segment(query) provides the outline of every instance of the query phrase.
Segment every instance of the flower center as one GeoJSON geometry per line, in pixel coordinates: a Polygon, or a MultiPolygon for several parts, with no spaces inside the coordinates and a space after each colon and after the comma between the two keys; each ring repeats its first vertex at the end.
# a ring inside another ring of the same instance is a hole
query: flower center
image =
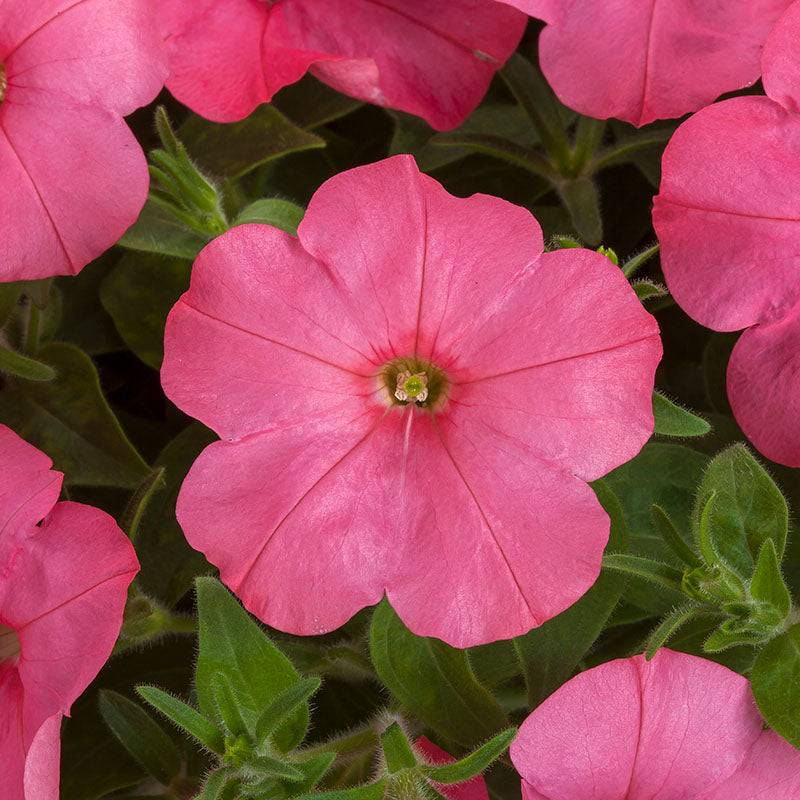
{"type": "Polygon", "coordinates": [[[21,650],[18,636],[15,630],[1,623],[0,624],[0,666],[8,660],[12,660],[12,666],[15,665],[21,650]]]}
{"type": "Polygon", "coordinates": [[[444,371],[433,363],[415,356],[393,359],[384,365],[380,374],[380,379],[387,392],[388,400],[394,405],[407,405],[413,403],[421,407],[437,410],[444,404],[450,387],[450,383],[444,371]]]}
{"type": "Polygon", "coordinates": [[[0,61],[0,103],[1,105],[5,97],[7,85],[7,79],[6,72],[4,64],[0,61]]]}

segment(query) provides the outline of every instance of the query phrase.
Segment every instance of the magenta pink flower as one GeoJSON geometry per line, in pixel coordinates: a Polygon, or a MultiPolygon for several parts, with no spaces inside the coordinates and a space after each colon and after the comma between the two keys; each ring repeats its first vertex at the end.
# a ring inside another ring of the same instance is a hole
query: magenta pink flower
{"type": "Polygon", "coordinates": [[[774,800],[794,800],[800,792],[800,753],[772,731],[765,731],[746,678],[706,659],[662,649],[650,663],[641,655],[609,662],[576,675],[542,703],[523,723],[509,753],[521,776],[524,800],[774,800]]]}
{"type": "Polygon", "coordinates": [[[58,274],[73,274],[112,245],[136,219],[146,199],[149,180],[145,156],[121,117],[154,98],[166,77],[166,59],[149,0],[5,0],[0,6],[0,180],[4,188],[0,209],[0,281],[41,278],[58,274]]]}
{"type": "Polygon", "coordinates": [[[5,426],[0,426],[0,783],[3,798],[10,800],[58,800],[61,719],[109,657],[120,628],[129,584],[139,568],[132,545],[110,516],[98,509],[72,502],[57,502],[63,475],[50,469],[52,461],[5,426]]]}
{"type": "Polygon", "coordinates": [[[279,89],[301,78],[309,68],[317,77],[345,94],[424,117],[437,130],[458,126],[481,100],[493,75],[515,49],[525,28],[525,15],[489,0],[449,0],[445,4],[426,0],[282,0],[270,4],[257,0],[160,0],[159,14],[169,53],[171,73],[167,86],[177,99],[204,116],[223,123],[245,118],[258,104],[268,101],[279,89]]]}
{"type": "Polygon", "coordinates": [[[204,552],[251,611],[272,626],[298,634],[322,633],[342,625],[354,612],[387,596],[410,629],[462,647],[521,634],[574,603],[596,579],[608,533],[608,519],[587,483],[633,456],[652,433],[651,390],[661,350],[656,322],[642,308],[619,270],[597,253],[575,249],[543,254],[542,230],[528,211],[491,196],[455,199],[404,155],[337,175],[316,191],[296,238],[268,226],[238,226],[212,242],[196,260],[190,289],[173,308],[167,323],[162,381],[167,395],[180,407],[223,437],[200,454],[181,489],[176,514],[191,545],[204,552]]]}
{"type": "Polygon", "coordinates": [[[767,457],[790,466],[800,467],[800,264],[798,257],[800,174],[800,63],[796,44],[800,39],[800,1],[785,13],[765,44],[764,85],[775,97],[737,97],[702,110],[678,128],[664,154],[660,193],[655,199],[653,219],[661,244],[662,267],[671,292],[683,309],[701,324],[722,332],[747,328],[734,349],[728,368],[728,393],[734,415],[749,439],[767,457]]]}
{"type": "Polygon", "coordinates": [[[753,84],[758,79],[761,48],[770,29],[791,0],[727,0],[723,2],[699,3],[695,0],[571,0],[503,0],[551,23],[541,33],[539,48],[541,69],[563,103],[583,114],[599,118],[615,117],[639,126],[660,118],[677,117],[705,106],[721,94],[753,84]]]}

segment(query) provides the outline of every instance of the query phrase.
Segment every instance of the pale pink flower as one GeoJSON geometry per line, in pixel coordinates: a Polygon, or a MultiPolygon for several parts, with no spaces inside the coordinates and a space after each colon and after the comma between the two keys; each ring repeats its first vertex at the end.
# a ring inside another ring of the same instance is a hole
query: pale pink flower
{"type": "Polygon", "coordinates": [[[521,776],[524,800],[757,800],[794,800],[800,792],[800,752],[772,731],[765,731],[746,678],[716,663],[694,656],[663,649],[648,663],[642,655],[609,662],[576,675],[536,708],[523,724],[509,752],[521,776]]]}
{"type": "Polygon", "coordinates": [[[170,58],[171,74],[166,84],[175,97],[201,115],[221,123],[242,119],[259,104],[270,100],[279,89],[299,79],[309,68],[318,78],[344,93],[370,102],[423,116],[437,130],[458,126],[481,100],[493,75],[515,49],[527,23],[522,13],[489,0],[450,0],[445,3],[422,0],[281,0],[272,4],[261,0],[160,0],[159,15],[170,58]]]}
{"type": "Polygon", "coordinates": [[[800,467],[800,265],[798,243],[800,232],[800,58],[796,44],[800,39],[800,2],[795,2],[781,19],[766,42],[764,54],[764,84],[771,97],[740,97],[703,109],[679,127],[664,153],[660,193],[654,200],[653,222],[661,244],[662,267],[671,293],[682,308],[699,323],[721,332],[747,328],[736,344],[728,368],[728,394],[735,417],[750,440],[766,457],[789,466],[800,467]]]}
{"type": "Polygon", "coordinates": [[[699,2],[692,0],[516,0],[502,0],[550,23],[541,33],[539,44],[540,65],[546,78],[563,103],[585,115],[600,118],[615,117],[639,126],[657,119],[678,117],[707,105],[722,93],[751,85],[759,78],[761,47],[774,22],[793,0],[726,0],[722,2],[699,2]]]}
{"type": "Polygon", "coordinates": [[[356,611],[386,596],[410,629],[462,647],[522,634],[575,602],[595,582],[609,528],[608,518],[587,483],[635,455],[652,432],[651,391],[661,349],[656,322],[643,309],[619,269],[595,252],[573,249],[544,254],[541,228],[528,211],[491,196],[454,197],[418,169],[411,156],[400,156],[340,174],[326,182],[313,197],[296,238],[268,226],[238,226],[212,242],[194,264],[191,288],[174,307],[167,322],[162,383],[170,399],[223,437],[200,454],[181,489],[176,512],[188,540],[221,569],[221,577],[259,618],[278,628],[301,635],[338,628],[356,611]],[[421,403],[418,373],[426,374],[427,399],[421,403]],[[411,398],[400,402],[398,387],[411,398]]]}
{"type": "Polygon", "coordinates": [[[166,78],[166,56],[158,33],[150,0],[4,0],[0,5],[0,181],[4,189],[0,209],[0,281],[43,278],[52,275],[77,273],[84,265],[110,247],[136,219],[146,199],[149,179],[144,153],[121,117],[153,99],[166,78]]]}
{"type": "Polygon", "coordinates": [[[0,426],[0,786],[5,800],[58,800],[61,719],[110,655],[120,629],[129,584],[139,567],[132,546],[112,518],[98,509],[72,502],[57,502],[63,475],[50,469],[52,461],[5,426],[0,426]]]}

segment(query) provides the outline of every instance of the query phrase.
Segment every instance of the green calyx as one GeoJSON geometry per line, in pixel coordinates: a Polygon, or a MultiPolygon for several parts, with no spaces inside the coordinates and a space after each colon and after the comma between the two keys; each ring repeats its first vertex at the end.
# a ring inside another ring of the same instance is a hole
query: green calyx
{"type": "Polygon", "coordinates": [[[407,405],[411,404],[437,411],[445,402],[451,385],[444,371],[433,363],[415,356],[392,359],[384,365],[379,374],[379,379],[386,391],[389,401],[394,405],[407,405]]]}

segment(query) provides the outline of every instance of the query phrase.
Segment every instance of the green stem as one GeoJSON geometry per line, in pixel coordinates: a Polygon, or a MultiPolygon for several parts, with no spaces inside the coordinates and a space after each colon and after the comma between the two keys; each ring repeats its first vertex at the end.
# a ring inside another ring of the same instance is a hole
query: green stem
{"type": "Polygon", "coordinates": [[[370,726],[328,741],[305,748],[300,753],[304,759],[324,753],[336,753],[337,759],[343,759],[347,760],[356,758],[368,752],[374,751],[379,746],[379,737],[375,730],[370,726]]]}
{"type": "Polygon", "coordinates": [[[39,342],[41,313],[39,309],[34,302],[29,301],[28,318],[28,322],[23,351],[24,355],[32,356],[38,349],[39,342]]]}

